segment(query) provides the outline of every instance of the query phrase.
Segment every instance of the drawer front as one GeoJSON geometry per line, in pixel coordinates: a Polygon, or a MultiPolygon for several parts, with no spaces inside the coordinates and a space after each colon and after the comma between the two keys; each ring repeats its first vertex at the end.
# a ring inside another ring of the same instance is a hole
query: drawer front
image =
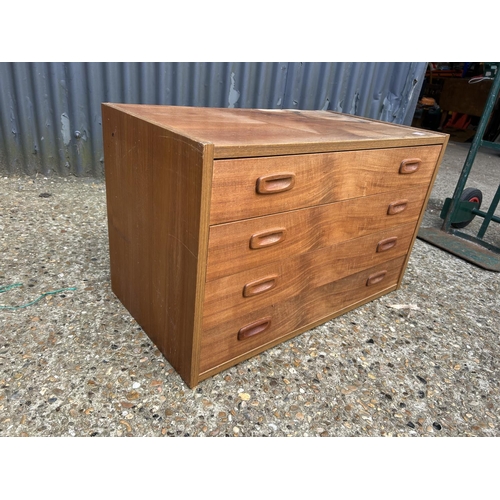
{"type": "Polygon", "coordinates": [[[415,229],[415,223],[411,223],[313,251],[287,258],[281,261],[251,269],[236,274],[211,281],[206,284],[203,314],[203,328],[209,329],[228,321],[236,319],[242,315],[274,304],[303,293],[310,288],[317,288],[379,264],[407,254],[415,229]]]}
{"type": "Polygon", "coordinates": [[[423,146],[408,148],[397,148],[261,158],[218,160],[214,163],[211,203],[210,224],[216,224],[334,202],[353,198],[429,184],[442,146],[423,146]]]}
{"type": "Polygon", "coordinates": [[[213,280],[296,255],[326,247],[393,227],[418,220],[426,194],[427,189],[416,188],[402,192],[385,193],[321,206],[210,227],[207,272],[207,281],[213,280]]]}
{"type": "Polygon", "coordinates": [[[338,311],[377,294],[397,284],[405,258],[399,257],[337,281],[321,286],[309,289],[303,293],[271,305],[240,314],[238,317],[203,330],[201,342],[200,365],[200,374],[221,364],[289,334],[314,322],[333,315],[338,311]]]}

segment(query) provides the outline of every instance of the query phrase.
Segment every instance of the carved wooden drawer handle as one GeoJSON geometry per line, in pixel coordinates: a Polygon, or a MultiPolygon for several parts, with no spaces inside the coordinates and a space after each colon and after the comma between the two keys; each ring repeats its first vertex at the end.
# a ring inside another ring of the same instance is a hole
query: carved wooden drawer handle
{"type": "Polygon", "coordinates": [[[389,215],[394,215],[399,213],[403,211],[407,208],[408,200],[401,200],[394,202],[389,205],[387,213],[389,215]]]}
{"type": "Polygon", "coordinates": [[[397,241],[397,237],[392,237],[381,240],[378,244],[376,252],[378,253],[386,251],[396,246],[397,241]]]}
{"type": "Polygon", "coordinates": [[[247,338],[251,337],[264,332],[270,327],[271,321],[271,317],[267,317],[262,319],[261,319],[251,323],[241,328],[238,333],[238,340],[243,340],[247,338]]]}
{"type": "Polygon", "coordinates": [[[402,174],[411,174],[417,171],[421,163],[421,161],[418,157],[413,159],[409,159],[403,160],[400,166],[399,173],[402,174]]]}
{"type": "Polygon", "coordinates": [[[286,234],[286,228],[278,228],[270,230],[257,233],[251,236],[250,241],[250,249],[256,249],[265,248],[279,243],[285,240],[286,234]]]}
{"type": "Polygon", "coordinates": [[[368,277],[366,284],[366,286],[370,286],[378,283],[382,281],[387,273],[387,269],[373,274],[368,277]]]}
{"type": "Polygon", "coordinates": [[[272,289],[276,286],[277,282],[277,275],[274,275],[250,282],[245,285],[243,289],[243,297],[251,297],[263,293],[272,289]]]}
{"type": "Polygon", "coordinates": [[[262,194],[271,194],[283,192],[289,190],[293,188],[295,183],[295,173],[279,173],[259,177],[256,182],[256,189],[257,193],[262,194]]]}

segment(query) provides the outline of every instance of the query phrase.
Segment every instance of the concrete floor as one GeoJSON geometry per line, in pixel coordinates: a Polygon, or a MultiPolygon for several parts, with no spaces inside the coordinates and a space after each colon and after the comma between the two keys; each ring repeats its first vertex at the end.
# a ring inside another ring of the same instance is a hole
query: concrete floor
{"type": "MultiPolygon", "coordinates": [[[[24,284],[0,294],[1,305],[22,306],[48,292],[59,290],[24,308],[0,311],[0,436],[444,436],[500,436],[500,348],[498,336],[500,319],[499,275],[477,267],[417,239],[401,289],[312,330],[201,383],[194,391],[187,387],[110,290],[105,190],[104,181],[91,179],[48,179],[38,176],[34,178],[0,178],[0,286],[24,284]]],[[[433,190],[423,225],[440,226],[439,211],[444,199],[452,194],[469,146],[450,142],[433,190]]],[[[500,156],[485,150],[478,155],[469,184],[483,190],[485,207],[500,181],[500,156]]],[[[498,230],[493,227],[487,237],[500,246],[498,230]]]]}

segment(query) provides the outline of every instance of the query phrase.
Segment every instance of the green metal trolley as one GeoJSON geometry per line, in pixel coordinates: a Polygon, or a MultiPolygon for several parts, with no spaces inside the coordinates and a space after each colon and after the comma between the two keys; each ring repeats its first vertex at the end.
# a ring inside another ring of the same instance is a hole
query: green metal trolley
{"type": "Polygon", "coordinates": [[[484,134],[497,99],[500,87],[500,71],[498,71],[494,80],[483,112],[452,198],[447,198],[443,206],[440,216],[444,221],[441,228],[421,228],[418,233],[418,238],[436,246],[485,269],[500,272],[500,248],[487,242],[483,239],[490,222],[500,223],[500,217],[496,216],[495,212],[500,201],[500,184],[497,189],[490,206],[487,211],[481,210],[483,195],[481,191],[473,187],[465,189],[466,183],[477,153],[480,147],[485,147],[500,151],[500,143],[483,140],[484,134]],[[476,237],[459,230],[467,226],[477,216],[484,218],[476,237]]]}

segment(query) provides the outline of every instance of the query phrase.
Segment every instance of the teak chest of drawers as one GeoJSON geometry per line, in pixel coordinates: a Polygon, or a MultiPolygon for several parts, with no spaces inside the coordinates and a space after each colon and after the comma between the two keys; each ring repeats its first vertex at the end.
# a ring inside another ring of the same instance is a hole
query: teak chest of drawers
{"type": "Polygon", "coordinates": [[[448,135],[325,111],[225,109],[143,105],[102,104],[112,290],[176,370],[191,388],[202,380],[279,343],[396,289],[400,284],[436,173],[448,140],[448,135]]]}

